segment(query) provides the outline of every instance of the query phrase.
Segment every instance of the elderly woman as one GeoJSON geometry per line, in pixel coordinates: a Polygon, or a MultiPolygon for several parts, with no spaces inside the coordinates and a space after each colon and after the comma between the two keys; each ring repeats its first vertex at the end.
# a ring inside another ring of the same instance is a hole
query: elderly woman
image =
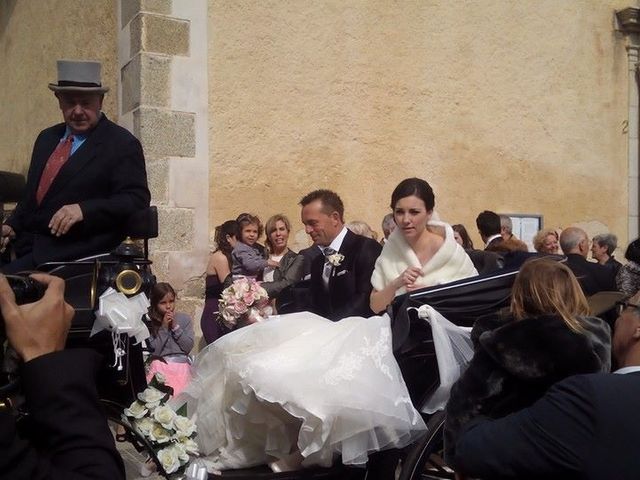
{"type": "Polygon", "coordinates": [[[551,254],[558,254],[559,244],[559,237],[557,232],[553,229],[545,229],[537,232],[533,240],[534,247],[536,251],[540,253],[551,254]]]}
{"type": "Polygon", "coordinates": [[[264,269],[262,286],[267,292],[270,299],[275,299],[284,288],[302,279],[304,272],[304,257],[289,249],[287,245],[291,229],[291,224],[287,217],[281,214],[277,214],[268,219],[266,223],[266,244],[271,264],[277,266],[268,266],[264,269]]]}
{"type": "Polygon", "coordinates": [[[613,253],[617,247],[617,236],[612,234],[601,234],[593,237],[591,252],[592,252],[592,257],[600,264],[608,267],[613,270],[616,276],[617,274],[622,266],[623,265],[614,258],[613,253]]]}

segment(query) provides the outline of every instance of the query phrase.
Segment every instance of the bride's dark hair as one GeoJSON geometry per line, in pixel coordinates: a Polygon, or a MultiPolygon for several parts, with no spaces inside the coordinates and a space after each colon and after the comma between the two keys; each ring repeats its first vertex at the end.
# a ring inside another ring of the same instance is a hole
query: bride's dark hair
{"type": "Polygon", "coordinates": [[[391,197],[391,209],[393,210],[400,199],[411,196],[415,196],[423,200],[427,211],[431,211],[435,206],[435,198],[432,187],[427,182],[419,178],[414,177],[405,179],[398,184],[394,190],[391,197]]]}

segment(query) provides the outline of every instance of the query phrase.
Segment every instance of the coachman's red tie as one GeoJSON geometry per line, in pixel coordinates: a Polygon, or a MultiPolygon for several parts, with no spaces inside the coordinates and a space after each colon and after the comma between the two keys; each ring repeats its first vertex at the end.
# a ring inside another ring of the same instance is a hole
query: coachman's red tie
{"type": "Polygon", "coordinates": [[[60,170],[69,157],[71,152],[73,141],[73,135],[69,135],[66,139],[60,142],[48,159],[42,174],[36,193],[36,199],[38,204],[40,204],[60,170]]]}

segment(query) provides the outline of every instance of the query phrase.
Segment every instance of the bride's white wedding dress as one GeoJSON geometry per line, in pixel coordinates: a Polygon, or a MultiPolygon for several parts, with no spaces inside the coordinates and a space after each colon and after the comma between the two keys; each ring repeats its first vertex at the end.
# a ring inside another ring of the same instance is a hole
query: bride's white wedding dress
{"type": "Polygon", "coordinates": [[[200,353],[194,366],[194,377],[184,394],[188,400],[188,414],[197,413],[198,440],[208,471],[254,466],[285,457],[298,450],[303,455],[303,466],[329,466],[338,455],[346,465],[364,465],[369,452],[408,445],[426,430],[423,420],[412,404],[398,366],[392,354],[390,322],[387,315],[367,318],[353,317],[334,322],[307,312],[272,317],[266,321],[239,329],[221,338],[200,353]]]}

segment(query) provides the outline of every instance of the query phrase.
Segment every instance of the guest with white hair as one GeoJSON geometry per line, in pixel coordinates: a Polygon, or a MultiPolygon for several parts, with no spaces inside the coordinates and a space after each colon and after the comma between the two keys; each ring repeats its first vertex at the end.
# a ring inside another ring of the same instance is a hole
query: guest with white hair
{"type": "Polygon", "coordinates": [[[589,240],[587,234],[583,229],[576,227],[568,227],[561,232],[560,239],[560,246],[567,258],[567,265],[573,272],[576,276],[585,294],[589,296],[601,291],[616,291],[615,278],[611,269],[595,263],[587,261],[587,257],[589,250],[589,240]]]}
{"type": "Polygon", "coordinates": [[[615,276],[623,265],[614,258],[613,253],[617,247],[618,241],[617,236],[613,234],[608,233],[606,234],[600,234],[593,237],[591,250],[592,256],[599,264],[609,267],[614,271],[615,276]]]}

